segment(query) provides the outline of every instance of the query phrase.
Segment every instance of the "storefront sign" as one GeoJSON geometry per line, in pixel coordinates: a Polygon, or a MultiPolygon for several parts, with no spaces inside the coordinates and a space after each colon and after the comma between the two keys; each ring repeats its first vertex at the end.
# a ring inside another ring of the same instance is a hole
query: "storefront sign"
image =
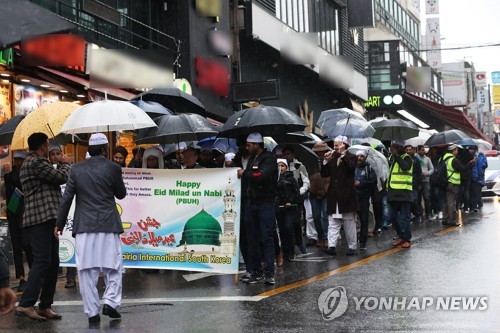
{"type": "Polygon", "coordinates": [[[64,34],[51,34],[49,35],[44,35],[29,39],[21,42],[21,54],[23,64],[29,66],[84,66],[85,62],[85,50],[86,46],[84,36],[64,34]]]}
{"type": "Polygon", "coordinates": [[[367,102],[364,103],[365,108],[376,108],[390,106],[395,106],[400,105],[403,101],[403,99],[401,95],[397,94],[393,95],[377,96],[371,96],[369,97],[367,102]]]}
{"type": "MultiPolygon", "coordinates": [[[[131,169],[124,168],[122,173],[127,189],[127,197],[116,201],[125,232],[120,235],[125,268],[146,268],[184,270],[223,273],[238,273],[239,247],[241,184],[235,168],[217,169],[175,170],[131,169]]],[[[72,214],[60,240],[60,256],[61,266],[75,266],[75,250],[74,239],[71,235],[72,223],[72,214]]]]}
{"type": "Polygon", "coordinates": [[[229,72],[224,65],[220,63],[213,60],[207,60],[200,56],[197,56],[195,61],[196,65],[197,76],[196,80],[196,84],[200,87],[210,90],[215,94],[222,97],[227,97],[229,94],[230,76],[229,72]]]}
{"type": "Polygon", "coordinates": [[[499,84],[500,82],[500,71],[495,71],[497,72],[491,72],[492,82],[494,84],[499,84]]]}
{"type": "Polygon", "coordinates": [[[476,72],[475,75],[474,80],[476,88],[483,88],[487,86],[486,73],[487,72],[476,72]]]}
{"type": "Polygon", "coordinates": [[[12,48],[7,48],[9,49],[0,50],[0,63],[11,67],[14,67],[14,54],[12,48]]]}
{"type": "Polygon", "coordinates": [[[459,62],[453,63],[448,63],[442,64],[443,90],[444,104],[448,106],[454,106],[467,105],[467,89],[466,78],[465,65],[463,61],[459,62]]]}
{"type": "Polygon", "coordinates": [[[186,79],[180,78],[174,80],[173,85],[174,87],[179,89],[185,93],[192,95],[192,88],[188,80],[186,79]]]}
{"type": "Polygon", "coordinates": [[[484,113],[489,111],[490,110],[489,99],[488,91],[484,90],[479,90],[478,89],[477,94],[478,111],[484,113]]]}
{"type": "Polygon", "coordinates": [[[500,85],[494,85],[492,86],[493,102],[495,104],[500,104],[500,85]]]}

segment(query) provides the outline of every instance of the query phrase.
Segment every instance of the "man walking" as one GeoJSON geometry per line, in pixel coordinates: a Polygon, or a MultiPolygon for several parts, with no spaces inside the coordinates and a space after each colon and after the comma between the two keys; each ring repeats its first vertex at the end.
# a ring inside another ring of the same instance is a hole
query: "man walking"
{"type": "Polygon", "coordinates": [[[420,145],[417,148],[417,160],[421,166],[422,172],[422,188],[420,192],[420,196],[418,200],[419,204],[421,202],[423,197],[425,212],[425,219],[427,220],[431,219],[432,211],[431,213],[430,192],[430,175],[434,172],[434,168],[432,162],[429,157],[425,156],[425,150],[424,146],[420,145]]]}
{"type": "Polygon", "coordinates": [[[122,287],[122,254],[119,234],[123,233],[123,229],[120,216],[116,207],[115,198],[122,199],[126,196],[126,189],[123,181],[121,166],[106,159],[109,148],[108,141],[105,135],[101,133],[91,135],[89,142],[89,149],[90,159],[74,165],[71,171],[61,204],[57,220],[57,226],[54,233],[62,234],[73,199],[76,194],[76,202],[72,232],[75,237],[76,255],[76,263],[78,271],[80,292],[84,303],[84,311],[89,319],[89,323],[96,323],[100,321],[99,311],[100,307],[98,291],[96,285],[100,271],[104,274],[104,279],[106,287],[103,297],[104,304],[102,313],[113,318],[122,318],[117,309],[121,305],[122,287]]]}
{"type": "Polygon", "coordinates": [[[410,248],[411,242],[410,208],[413,201],[413,167],[414,161],[412,157],[405,153],[404,147],[404,143],[399,141],[393,141],[391,145],[391,155],[389,159],[390,171],[389,177],[387,182],[388,196],[388,200],[390,207],[390,221],[395,227],[399,238],[392,245],[395,247],[410,248]]]}
{"type": "Polygon", "coordinates": [[[360,151],[356,153],[357,159],[357,166],[355,172],[355,185],[357,198],[359,206],[360,224],[360,250],[365,251],[368,237],[368,232],[370,200],[376,188],[377,182],[377,174],[366,160],[367,159],[367,155],[366,151],[360,151]]]}
{"type": "Polygon", "coordinates": [[[246,147],[251,156],[249,161],[245,170],[241,169],[238,170],[238,176],[242,178],[243,188],[247,195],[247,201],[244,218],[247,232],[248,250],[248,260],[246,264],[247,271],[251,272],[251,276],[246,282],[250,284],[261,283],[263,282],[270,285],[275,285],[274,274],[275,251],[273,238],[275,227],[275,203],[278,173],[277,166],[277,159],[272,153],[265,150],[262,135],[259,133],[253,133],[247,136],[246,147]],[[261,263],[262,259],[264,264],[264,275],[261,268],[261,263]],[[260,252],[261,244],[263,253],[260,252]]]}
{"type": "Polygon", "coordinates": [[[41,321],[48,319],[61,319],[60,315],[51,310],[56,286],[59,264],[59,242],[53,233],[55,227],[57,212],[61,199],[61,190],[60,185],[66,183],[70,169],[68,156],[64,155],[61,158],[61,169],[55,169],[48,160],[49,152],[49,143],[47,135],[40,133],[34,133],[28,139],[29,153],[21,168],[20,175],[21,184],[23,188],[25,206],[22,223],[26,236],[32,247],[33,261],[23,295],[16,310],[16,315],[27,317],[34,320],[41,321]],[[39,308],[36,312],[34,306],[40,297],[39,308]]]}

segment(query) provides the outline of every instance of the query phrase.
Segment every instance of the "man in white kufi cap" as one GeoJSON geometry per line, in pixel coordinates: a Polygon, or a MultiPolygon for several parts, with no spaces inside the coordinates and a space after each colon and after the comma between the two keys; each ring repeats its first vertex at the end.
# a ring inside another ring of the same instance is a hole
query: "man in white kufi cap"
{"type": "Polygon", "coordinates": [[[95,133],[90,138],[88,151],[91,158],[72,167],[59,211],[55,233],[62,234],[73,199],[76,195],[76,204],[72,232],[75,238],[76,252],[76,262],[79,278],[79,285],[84,305],[84,311],[88,317],[90,323],[96,323],[100,321],[100,303],[96,284],[100,272],[104,273],[104,280],[107,286],[103,296],[103,305],[102,313],[112,318],[120,318],[121,314],[117,310],[121,303],[122,287],[122,254],[119,236],[123,231],[121,219],[116,207],[115,198],[122,199],[126,196],[126,189],[123,181],[121,167],[106,158],[109,148],[107,137],[101,133],[95,133]]]}

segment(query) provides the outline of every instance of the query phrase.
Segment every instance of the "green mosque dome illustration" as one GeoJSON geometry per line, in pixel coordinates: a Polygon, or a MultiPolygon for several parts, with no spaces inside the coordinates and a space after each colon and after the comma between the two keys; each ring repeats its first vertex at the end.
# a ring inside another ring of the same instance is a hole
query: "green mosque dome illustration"
{"type": "Polygon", "coordinates": [[[193,245],[207,245],[220,246],[220,234],[222,234],[222,230],[218,221],[203,209],[199,213],[189,219],[185,225],[184,228],[179,246],[183,246],[184,244],[193,245]]]}

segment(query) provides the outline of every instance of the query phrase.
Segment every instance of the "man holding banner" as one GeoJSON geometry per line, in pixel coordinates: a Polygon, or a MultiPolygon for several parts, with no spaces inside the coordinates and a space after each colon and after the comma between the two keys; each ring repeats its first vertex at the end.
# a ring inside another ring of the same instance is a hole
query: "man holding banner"
{"type": "Polygon", "coordinates": [[[55,230],[55,235],[62,234],[74,196],[76,202],[72,232],[75,237],[76,253],[76,263],[78,271],[80,292],[84,303],[84,311],[87,315],[90,323],[100,323],[100,306],[99,297],[96,285],[100,271],[104,274],[104,280],[107,286],[103,296],[104,305],[102,313],[112,318],[122,318],[117,309],[121,305],[122,285],[122,251],[119,236],[123,231],[121,219],[116,206],[115,197],[122,200],[126,195],[126,189],[123,181],[121,166],[106,159],[109,148],[108,141],[105,135],[101,133],[91,135],[89,142],[89,149],[90,159],[76,164],[72,167],[60,207],[55,230]]]}

